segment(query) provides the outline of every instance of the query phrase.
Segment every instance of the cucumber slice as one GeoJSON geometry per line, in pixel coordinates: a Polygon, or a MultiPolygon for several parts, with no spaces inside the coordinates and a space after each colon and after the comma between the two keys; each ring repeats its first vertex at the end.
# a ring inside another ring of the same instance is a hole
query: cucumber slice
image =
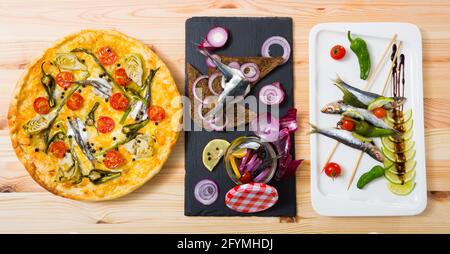
{"type": "Polygon", "coordinates": [[[366,143],[369,143],[373,141],[371,138],[365,137],[355,132],[352,132],[353,137],[354,137],[366,143]]]}
{"type": "Polygon", "coordinates": [[[372,111],[373,109],[381,107],[388,103],[394,102],[394,99],[392,98],[386,97],[381,97],[383,96],[376,98],[369,102],[367,110],[372,111]]]}
{"type": "MultiPolygon", "coordinates": [[[[382,145],[388,150],[393,153],[395,153],[395,147],[397,142],[392,142],[388,137],[384,137],[380,140],[382,141],[382,145]]],[[[409,151],[413,146],[414,148],[415,143],[413,140],[409,139],[410,140],[404,140],[403,143],[403,151],[409,151]]]]}
{"type": "Polygon", "coordinates": [[[411,149],[407,151],[404,152],[404,157],[406,158],[402,159],[398,158],[398,154],[390,151],[388,150],[384,147],[382,147],[381,150],[386,159],[387,159],[393,162],[399,163],[406,162],[413,159],[415,155],[416,152],[415,149],[411,149]]]}
{"type": "MultiPolygon", "coordinates": [[[[389,160],[385,160],[384,163],[384,167],[392,173],[395,174],[397,174],[396,168],[395,167],[394,162],[393,162],[389,160]]],[[[417,164],[415,160],[409,160],[411,161],[407,161],[404,166],[405,173],[407,173],[415,169],[416,165],[417,164]]]]}
{"type": "Polygon", "coordinates": [[[411,181],[415,178],[416,172],[417,171],[413,170],[404,174],[402,178],[400,175],[395,174],[388,170],[386,171],[385,172],[385,178],[390,182],[396,184],[404,184],[411,181]]]}
{"type": "MultiPolygon", "coordinates": [[[[399,123],[405,123],[409,122],[412,118],[412,109],[411,109],[407,110],[407,111],[403,113],[403,120],[399,123]]],[[[391,114],[387,114],[386,119],[388,122],[392,123],[392,124],[396,122],[392,117],[391,114]]]]}
{"type": "Polygon", "coordinates": [[[403,195],[401,196],[407,195],[412,192],[416,184],[413,180],[402,185],[398,184],[394,184],[390,182],[387,183],[387,186],[390,191],[394,194],[399,195],[403,195]]]}

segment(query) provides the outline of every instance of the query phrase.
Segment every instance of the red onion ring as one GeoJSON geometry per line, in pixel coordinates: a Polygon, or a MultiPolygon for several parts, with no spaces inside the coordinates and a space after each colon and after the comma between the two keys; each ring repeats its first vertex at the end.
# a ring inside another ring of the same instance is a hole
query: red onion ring
{"type": "MultiPolygon", "coordinates": [[[[202,110],[203,108],[201,104],[197,106],[197,114],[198,114],[201,121],[206,121],[207,124],[214,130],[216,131],[220,131],[224,129],[226,127],[228,123],[228,119],[226,115],[225,116],[225,121],[223,125],[216,125],[215,120],[216,122],[216,117],[215,117],[209,121],[207,121],[205,120],[205,116],[203,114],[202,110]]],[[[210,98],[217,98],[215,97],[210,96],[205,99],[206,100],[210,98]]]]}
{"type": "Polygon", "coordinates": [[[207,38],[204,38],[197,47],[197,48],[201,49],[214,50],[212,49],[216,48],[211,45],[210,44],[206,39],[207,38]]]}
{"type": "Polygon", "coordinates": [[[206,39],[212,47],[219,48],[223,46],[224,46],[228,39],[228,32],[225,28],[221,27],[213,27],[208,33],[206,37],[206,39]]]}
{"type": "Polygon", "coordinates": [[[260,75],[260,71],[257,64],[253,63],[244,63],[240,68],[241,71],[248,82],[254,82],[258,80],[260,75]],[[246,70],[249,70],[247,73],[246,70]]]}
{"type": "Polygon", "coordinates": [[[225,116],[225,120],[223,124],[224,125],[216,125],[215,120],[216,122],[216,118],[214,117],[209,123],[210,127],[214,130],[217,131],[221,131],[225,128],[228,123],[228,119],[226,115],[225,116]]]}
{"type": "Polygon", "coordinates": [[[271,57],[270,52],[270,48],[273,44],[277,44],[281,46],[282,47],[284,52],[282,56],[284,60],[283,63],[287,62],[290,57],[291,49],[289,43],[284,37],[278,36],[273,36],[269,38],[263,43],[261,50],[261,55],[265,57],[271,57]]]}
{"type": "Polygon", "coordinates": [[[232,68],[237,69],[239,70],[240,68],[240,64],[237,62],[231,62],[227,65],[232,68]]]}
{"type": "Polygon", "coordinates": [[[192,90],[194,98],[200,102],[203,103],[202,99],[199,97],[198,96],[196,92],[196,87],[199,81],[203,79],[207,79],[208,77],[207,75],[203,75],[199,77],[194,81],[194,82],[192,90]]]}
{"type": "MultiPolygon", "coordinates": [[[[206,57],[206,64],[207,66],[212,68],[216,68],[216,66],[214,62],[209,58],[211,57],[206,57]]],[[[216,54],[213,54],[210,56],[219,61],[221,60],[220,56],[216,54]]]]}
{"type": "Polygon", "coordinates": [[[261,102],[267,105],[274,105],[279,104],[284,101],[285,97],[285,93],[279,82],[274,82],[274,83],[267,85],[264,86],[260,89],[259,94],[259,98],[261,102]]]}
{"type": "Polygon", "coordinates": [[[270,115],[271,114],[267,112],[261,114],[253,120],[250,124],[250,130],[254,132],[257,136],[269,142],[271,142],[275,141],[279,139],[279,120],[276,118],[270,115]]]}
{"type": "Polygon", "coordinates": [[[208,87],[211,92],[212,93],[217,96],[220,94],[216,92],[213,89],[213,83],[216,78],[220,76],[220,73],[213,73],[209,78],[208,83],[208,87]]]}
{"type": "Polygon", "coordinates": [[[217,184],[213,181],[208,179],[204,179],[204,180],[199,181],[196,185],[194,189],[194,195],[197,201],[198,201],[204,205],[210,205],[216,201],[219,195],[219,189],[217,184]]]}

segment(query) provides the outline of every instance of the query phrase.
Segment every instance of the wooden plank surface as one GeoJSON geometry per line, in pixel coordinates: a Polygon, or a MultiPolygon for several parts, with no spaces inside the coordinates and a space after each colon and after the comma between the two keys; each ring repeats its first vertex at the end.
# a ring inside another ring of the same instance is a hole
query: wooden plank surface
{"type": "Polygon", "coordinates": [[[427,1],[313,1],[276,1],[272,0],[244,1],[181,1],[99,1],[89,0],[67,1],[50,1],[0,0],[0,232],[46,232],[66,233],[71,232],[149,232],[253,233],[333,233],[338,232],[377,233],[450,233],[450,88],[450,1],[437,0],[427,1]],[[6,121],[6,113],[13,88],[29,62],[39,55],[57,39],[84,28],[109,28],[118,30],[140,39],[153,48],[169,66],[181,92],[184,84],[184,21],[191,16],[290,16],[294,20],[295,104],[299,110],[300,129],[296,134],[296,148],[297,158],[306,158],[297,175],[297,192],[298,214],[297,218],[222,218],[208,217],[192,218],[183,216],[184,142],[183,135],[161,173],[144,186],[129,196],[113,201],[98,203],[77,202],[53,196],[33,182],[15,156],[10,144],[6,121]],[[308,128],[308,32],[315,24],[323,22],[379,22],[384,21],[416,23],[421,30],[423,38],[423,52],[427,172],[429,197],[427,209],[421,215],[413,217],[358,218],[339,218],[321,217],[311,208],[309,188],[309,138],[305,135],[308,128]]]}

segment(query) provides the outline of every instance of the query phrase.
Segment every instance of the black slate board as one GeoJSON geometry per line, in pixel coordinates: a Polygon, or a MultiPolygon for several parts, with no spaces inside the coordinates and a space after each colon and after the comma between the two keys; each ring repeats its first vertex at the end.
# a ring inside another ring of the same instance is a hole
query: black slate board
{"type": "MultiPolygon", "coordinates": [[[[224,201],[226,192],[235,185],[227,175],[222,160],[213,172],[209,172],[202,163],[202,150],[209,141],[216,138],[225,139],[231,141],[239,136],[252,135],[251,131],[217,132],[204,131],[185,131],[185,216],[296,216],[296,188],[295,177],[291,177],[279,182],[274,180],[268,183],[277,189],[279,194],[279,201],[271,208],[262,212],[250,214],[238,213],[228,208],[224,201]],[[206,178],[213,179],[219,184],[220,194],[218,200],[210,206],[201,205],[194,197],[194,188],[197,182],[206,178]]],[[[263,43],[267,38],[277,35],[287,39],[293,50],[292,31],[292,18],[277,18],[215,17],[193,17],[186,21],[185,53],[186,61],[203,73],[207,75],[207,68],[204,57],[197,51],[195,43],[199,43],[211,28],[215,26],[223,26],[230,30],[230,38],[225,47],[213,53],[232,56],[260,56],[260,50],[263,43]]],[[[287,63],[278,67],[262,80],[253,88],[251,93],[255,95],[263,85],[277,81],[281,82],[287,95],[286,99],[280,107],[280,116],[284,115],[294,104],[293,91],[293,61],[291,52],[291,57],[287,63]]],[[[273,46],[270,51],[275,55],[282,55],[281,47],[273,46]]],[[[188,90],[187,71],[185,71],[185,85],[186,97],[188,90]]],[[[294,141],[292,136],[292,153],[294,156],[294,141]]],[[[191,121],[190,117],[184,121],[191,121]]]]}

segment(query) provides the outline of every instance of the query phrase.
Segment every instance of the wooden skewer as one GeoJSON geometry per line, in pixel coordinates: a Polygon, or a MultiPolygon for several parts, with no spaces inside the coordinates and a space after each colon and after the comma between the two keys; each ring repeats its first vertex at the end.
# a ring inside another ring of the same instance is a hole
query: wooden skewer
{"type": "MultiPolygon", "coordinates": [[[[375,69],[375,72],[372,74],[367,82],[365,87],[364,90],[367,90],[370,86],[374,79],[378,74],[381,69],[382,63],[383,63],[386,56],[389,51],[389,50],[392,45],[396,40],[397,36],[397,34],[396,33],[390,41],[384,52],[375,69]]],[[[336,151],[340,143],[337,141],[336,141],[333,148],[328,156],[323,168],[322,169],[321,173],[324,171],[325,167],[330,161],[332,157],[336,151]]]]}
{"type": "MultiPolygon", "coordinates": [[[[361,160],[361,156],[365,153],[361,151],[359,157],[359,158],[353,169],[351,178],[350,179],[347,190],[349,189],[352,183],[356,172],[359,166],[361,160]]],[[[386,81],[383,88],[381,95],[384,95],[386,86],[387,86],[389,80],[391,75],[393,66],[394,66],[395,60],[391,63],[390,69],[387,80],[386,81]]],[[[403,42],[399,41],[398,47],[393,59],[396,59],[398,54],[399,53],[401,49],[402,43],[403,42]]]]}
{"type": "Polygon", "coordinates": [[[325,167],[330,161],[332,157],[336,151],[338,146],[340,143],[337,141],[336,141],[333,148],[332,147],[332,151],[330,152],[326,161],[323,168],[322,169],[321,174],[324,171],[325,167]]]}
{"type": "Polygon", "coordinates": [[[364,152],[361,151],[359,155],[358,159],[354,168],[352,172],[352,174],[350,180],[348,184],[347,190],[349,190],[350,187],[352,183],[356,173],[356,169],[357,169],[359,165],[361,160],[364,153],[364,152]]]}
{"type": "Polygon", "coordinates": [[[392,44],[396,41],[397,37],[397,34],[395,34],[392,38],[389,43],[385,49],[383,54],[376,67],[375,70],[371,76],[370,74],[369,80],[368,80],[364,89],[364,90],[368,90],[368,89],[375,78],[378,74],[381,69],[382,65],[387,54],[392,46],[392,44]]]}

